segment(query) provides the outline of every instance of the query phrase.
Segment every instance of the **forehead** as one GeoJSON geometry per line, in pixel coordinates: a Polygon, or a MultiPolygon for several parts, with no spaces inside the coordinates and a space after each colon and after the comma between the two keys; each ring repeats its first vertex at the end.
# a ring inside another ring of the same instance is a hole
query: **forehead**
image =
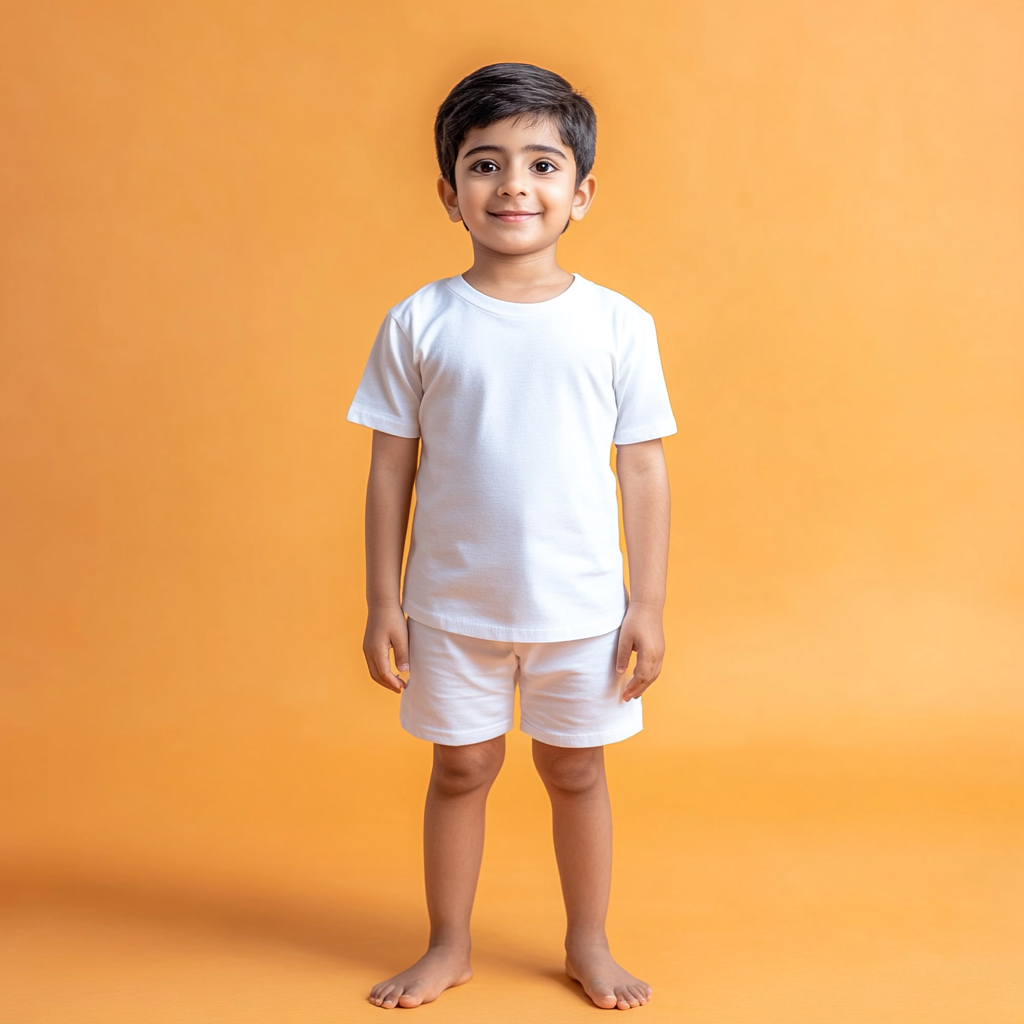
{"type": "Polygon", "coordinates": [[[549,117],[533,115],[521,115],[494,122],[484,127],[474,128],[469,131],[459,147],[460,156],[469,150],[487,147],[513,152],[526,150],[532,147],[542,147],[560,150],[567,158],[573,159],[572,150],[562,140],[554,121],[549,117]]]}

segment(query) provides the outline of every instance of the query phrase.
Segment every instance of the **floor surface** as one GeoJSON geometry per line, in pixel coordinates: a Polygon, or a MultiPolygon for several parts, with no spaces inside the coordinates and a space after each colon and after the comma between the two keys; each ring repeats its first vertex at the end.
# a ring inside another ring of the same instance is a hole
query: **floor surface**
{"type": "MultiPolygon", "coordinates": [[[[610,930],[616,956],[656,987],[653,1002],[633,1012],[643,1021],[745,1024],[1018,1024],[1024,1017],[1024,849],[1019,778],[1008,756],[990,752],[902,756],[751,750],[637,755],[612,751],[609,758],[617,825],[615,885],[610,930]]],[[[351,857],[332,871],[312,866],[303,878],[221,879],[201,885],[154,874],[11,865],[7,869],[2,1024],[321,1024],[379,1019],[386,1012],[364,1002],[370,984],[406,966],[421,950],[426,927],[415,850],[416,786],[407,786],[387,808],[368,790],[353,807],[351,857]]],[[[527,744],[518,736],[492,798],[486,859],[475,918],[475,979],[415,1012],[418,1018],[454,1024],[593,1020],[600,1013],[561,972],[559,897],[542,790],[529,769],[527,744]]]]}

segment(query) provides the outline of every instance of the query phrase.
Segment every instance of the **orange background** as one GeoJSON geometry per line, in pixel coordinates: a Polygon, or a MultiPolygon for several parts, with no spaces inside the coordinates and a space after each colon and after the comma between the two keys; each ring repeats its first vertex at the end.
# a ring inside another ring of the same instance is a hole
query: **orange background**
{"type": "MultiPolygon", "coordinates": [[[[430,747],[401,733],[395,699],[369,681],[362,663],[362,502],[371,435],[343,418],[384,311],[427,281],[466,269],[470,248],[436,201],[431,118],[448,88],[475,67],[502,59],[540,63],[585,89],[599,113],[596,205],[563,240],[562,264],[631,297],[655,315],[680,433],[665,443],[675,497],[665,673],[646,699],[646,732],[608,752],[618,835],[610,936],[622,960],[656,986],[643,1020],[711,1022],[1017,1022],[1022,984],[1024,614],[1024,7],[1010,0],[867,2],[692,0],[434,7],[417,3],[122,3],[4,3],[0,9],[0,318],[4,430],[2,852],[8,931],[4,1022],[349,1021],[376,1018],[364,992],[416,956],[426,934],[419,865],[419,817],[430,747]]],[[[559,973],[561,913],[542,791],[518,734],[494,794],[476,921],[478,979],[417,1013],[435,1021],[566,1021],[594,1013],[559,973]]]]}

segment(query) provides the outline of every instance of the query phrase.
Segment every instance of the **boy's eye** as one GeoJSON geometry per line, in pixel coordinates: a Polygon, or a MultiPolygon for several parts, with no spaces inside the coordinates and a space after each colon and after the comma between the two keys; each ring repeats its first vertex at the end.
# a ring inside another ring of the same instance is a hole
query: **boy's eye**
{"type": "Polygon", "coordinates": [[[555,167],[550,161],[541,160],[534,165],[536,170],[543,174],[549,173],[557,169],[555,167]]]}
{"type": "Polygon", "coordinates": [[[492,173],[498,169],[496,164],[492,161],[488,160],[482,160],[476,165],[474,169],[486,173],[492,173]]]}

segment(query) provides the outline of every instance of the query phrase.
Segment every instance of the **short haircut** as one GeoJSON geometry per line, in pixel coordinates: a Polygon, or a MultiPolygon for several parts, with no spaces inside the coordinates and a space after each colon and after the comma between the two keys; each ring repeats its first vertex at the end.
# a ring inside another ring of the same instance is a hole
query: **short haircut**
{"type": "Polygon", "coordinates": [[[596,114],[589,101],[558,74],[533,65],[518,63],[499,63],[480,68],[466,77],[453,88],[439,108],[435,122],[435,141],[438,161],[442,177],[454,188],[458,151],[470,131],[512,117],[551,118],[563,143],[571,149],[575,158],[577,186],[593,167],[596,147],[596,114]]]}

